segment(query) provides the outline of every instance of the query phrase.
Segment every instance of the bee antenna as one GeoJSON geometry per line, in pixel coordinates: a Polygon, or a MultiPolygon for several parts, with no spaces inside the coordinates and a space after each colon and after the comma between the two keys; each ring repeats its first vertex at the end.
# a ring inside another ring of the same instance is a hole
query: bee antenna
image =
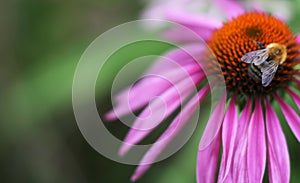
{"type": "Polygon", "coordinates": [[[263,44],[262,43],[255,40],[252,41],[254,42],[262,49],[264,49],[265,48],[263,44]]]}

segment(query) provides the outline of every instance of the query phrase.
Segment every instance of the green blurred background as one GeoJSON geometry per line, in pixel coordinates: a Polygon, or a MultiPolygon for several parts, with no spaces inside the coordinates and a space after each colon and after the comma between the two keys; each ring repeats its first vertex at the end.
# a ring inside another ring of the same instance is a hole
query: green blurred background
{"type": "MultiPolygon", "coordinates": [[[[49,0],[9,0],[0,2],[0,20],[1,26],[0,33],[0,46],[2,60],[0,70],[0,81],[1,85],[0,96],[0,143],[1,182],[92,182],[110,183],[123,182],[129,182],[130,177],[134,170],[135,166],[123,165],[107,159],[99,154],[89,146],[80,133],[73,115],[71,99],[73,73],[81,55],[89,44],[99,35],[110,28],[129,21],[137,19],[145,4],[137,0],[132,1],[112,0],[75,0],[71,1],[49,0]]],[[[195,182],[195,168],[198,143],[201,133],[196,133],[186,146],[172,157],[160,163],[154,165],[139,182],[157,182],[161,183],[170,182],[178,183],[185,182],[195,182]]],[[[300,170],[299,145],[284,122],[283,125],[287,135],[292,162],[292,182],[300,182],[300,170]]],[[[110,107],[109,99],[110,92],[107,88],[110,84],[116,71],[107,72],[106,83],[99,87],[98,100],[100,105],[107,111],[110,107]]],[[[296,32],[300,32],[300,23],[298,19],[300,12],[296,10],[300,5],[300,0],[296,0],[293,12],[293,16],[290,22],[291,28],[296,32]]],[[[116,135],[124,136],[126,129],[118,124],[109,125],[116,135]]],[[[165,51],[170,46],[162,45],[152,47],[152,52],[159,54],[165,51]]],[[[135,48],[126,54],[131,55],[137,52],[135,48]]],[[[203,117],[204,122],[208,117],[203,117]]]]}

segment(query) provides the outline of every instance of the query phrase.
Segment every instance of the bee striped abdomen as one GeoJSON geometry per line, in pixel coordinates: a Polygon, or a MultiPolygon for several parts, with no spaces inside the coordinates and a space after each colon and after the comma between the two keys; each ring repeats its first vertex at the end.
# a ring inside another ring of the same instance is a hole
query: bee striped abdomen
{"type": "Polygon", "coordinates": [[[256,81],[261,81],[262,77],[262,74],[260,70],[260,66],[254,65],[255,64],[250,64],[250,65],[248,69],[248,75],[256,81]]]}

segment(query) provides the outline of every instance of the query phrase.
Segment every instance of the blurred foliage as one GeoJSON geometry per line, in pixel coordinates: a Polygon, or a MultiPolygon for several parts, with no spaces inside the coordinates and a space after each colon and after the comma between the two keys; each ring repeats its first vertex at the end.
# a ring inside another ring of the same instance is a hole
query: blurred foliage
{"type": "MultiPolygon", "coordinates": [[[[104,0],[76,0],[70,1],[48,0],[13,0],[0,2],[0,22],[1,26],[0,35],[0,47],[2,59],[0,71],[0,81],[1,85],[0,96],[0,120],[0,143],[1,182],[128,182],[129,178],[135,167],[117,163],[107,159],[100,155],[89,146],[82,136],[77,126],[73,115],[71,102],[72,80],[76,65],[85,49],[99,34],[121,23],[137,19],[143,6],[140,1],[104,0]]],[[[160,163],[155,164],[152,168],[139,182],[156,182],[160,183],[169,182],[179,183],[195,181],[195,169],[197,149],[201,133],[197,132],[187,145],[174,156],[160,163]]],[[[124,55],[116,55],[111,58],[112,65],[108,65],[104,73],[107,77],[105,82],[97,85],[99,104],[107,111],[110,107],[108,100],[110,91],[104,89],[111,84],[113,77],[122,65],[118,60],[128,61],[132,58],[148,53],[159,54],[171,47],[167,45],[148,45],[151,49],[142,49],[136,54],[136,48],[125,48],[124,55]]],[[[291,156],[292,176],[292,182],[300,182],[300,177],[298,173],[300,169],[299,144],[284,121],[282,124],[287,136],[291,156]]],[[[293,17],[289,24],[295,32],[300,32],[299,11],[300,0],[294,0],[293,17]]],[[[117,130],[124,128],[115,126],[115,133],[124,133],[117,130]]],[[[200,123],[199,132],[203,129],[204,123],[200,123]]]]}

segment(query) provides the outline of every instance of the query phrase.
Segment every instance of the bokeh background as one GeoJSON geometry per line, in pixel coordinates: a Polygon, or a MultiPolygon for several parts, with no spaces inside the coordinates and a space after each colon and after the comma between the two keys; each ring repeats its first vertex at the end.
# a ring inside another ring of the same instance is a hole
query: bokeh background
{"type": "MultiPolygon", "coordinates": [[[[49,0],[7,0],[0,2],[0,51],[1,55],[0,82],[0,182],[35,182],[42,183],[59,182],[118,183],[128,182],[135,166],[125,165],[109,160],[99,154],[89,146],[82,136],[77,126],[72,109],[72,81],[74,72],[81,55],[89,44],[98,36],[105,31],[115,26],[138,18],[146,3],[138,0],[129,1],[117,0],[75,0],[71,1],[49,0]]],[[[197,148],[201,133],[194,133],[192,138],[183,149],[167,160],[156,164],[138,181],[147,183],[154,182],[162,183],[171,182],[177,183],[188,182],[195,182],[195,171],[197,148]]],[[[286,125],[281,112],[280,116],[287,137],[291,158],[291,182],[300,182],[300,148],[299,144],[286,125]]],[[[98,105],[105,111],[109,110],[111,104],[109,99],[110,93],[109,87],[117,70],[107,71],[105,82],[98,86],[97,99],[98,105]]],[[[299,12],[300,0],[293,0],[292,17],[289,24],[294,32],[300,32],[299,12]]],[[[117,122],[108,126],[116,136],[124,137],[127,129],[117,122]]],[[[140,51],[136,48],[129,50],[115,59],[110,68],[121,67],[117,60],[140,51]]],[[[154,53],[160,54],[171,47],[162,45],[148,45],[154,53]]]]}

